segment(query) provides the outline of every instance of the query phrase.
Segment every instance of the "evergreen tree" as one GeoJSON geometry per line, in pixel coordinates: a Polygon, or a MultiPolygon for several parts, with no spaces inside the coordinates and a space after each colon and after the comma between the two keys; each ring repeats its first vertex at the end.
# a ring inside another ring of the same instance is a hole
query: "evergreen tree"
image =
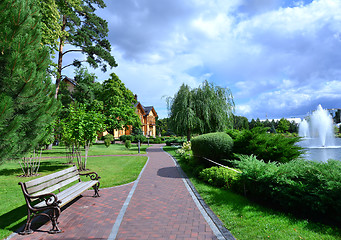
{"type": "Polygon", "coordinates": [[[39,3],[35,0],[2,0],[0,3],[0,101],[0,162],[9,159],[17,157],[21,157],[34,148],[49,134],[46,130],[49,124],[53,121],[58,109],[58,104],[53,95],[53,87],[51,83],[51,79],[47,76],[47,69],[50,63],[49,52],[41,43],[41,32],[39,9],[35,6],[39,3]]]}
{"type": "Polygon", "coordinates": [[[58,61],[55,98],[57,98],[60,83],[62,76],[62,70],[70,66],[80,67],[83,62],[87,62],[91,67],[96,68],[100,67],[104,73],[107,69],[107,64],[111,67],[116,67],[117,65],[115,59],[111,54],[111,44],[106,38],[108,34],[108,25],[105,20],[96,15],[96,8],[103,8],[106,6],[103,0],[78,0],[68,1],[56,0],[62,20],[61,25],[62,33],[67,32],[67,34],[63,34],[60,38],[58,53],[58,61]],[[72,64],[67,65],[63,65],[63,57],[67,54],[73,52],[78,52],[86,55],[85,60],[81,60],[75,59],[72,64]],[[68,44],[76,48],[64,51],[65,44],[68,44]],[[80,1],[80,5],[70,4],[79,1],[80,1]]]}

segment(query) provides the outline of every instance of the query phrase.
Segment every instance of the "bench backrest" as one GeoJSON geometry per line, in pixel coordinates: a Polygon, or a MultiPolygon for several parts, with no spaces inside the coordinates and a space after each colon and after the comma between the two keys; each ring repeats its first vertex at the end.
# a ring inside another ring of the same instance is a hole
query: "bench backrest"
{"type": "Polygon", "coordinates": [[[61,171],[59,171],[51,174],[32,180],[25,183],[27,191],[29,194],[35,196],[47,193],[50,193],[67,185],[75,181],[80,179],[76,165],[72,167],[61,171]]]}

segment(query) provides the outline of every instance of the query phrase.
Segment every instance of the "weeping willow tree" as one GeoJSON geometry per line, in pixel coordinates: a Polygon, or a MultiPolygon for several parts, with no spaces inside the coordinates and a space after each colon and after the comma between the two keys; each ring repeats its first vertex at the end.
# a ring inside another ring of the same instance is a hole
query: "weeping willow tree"
{"type": "Polygon", "coordinates": [[[197,133],[202,134],[212,132],[224,131],[227,128],[232,128],[233,124],[233,119],[234,103],[232,94],[230,89],[216,86],[212,83],[209,83],[206,79],[198,88],[192,89],[187,85],[183,84],[173,98],[168,99],[168,105],[170,114],[169,118],[171,127],[177,135],[186,135],[189,142],[192,133],[197,133]]]}

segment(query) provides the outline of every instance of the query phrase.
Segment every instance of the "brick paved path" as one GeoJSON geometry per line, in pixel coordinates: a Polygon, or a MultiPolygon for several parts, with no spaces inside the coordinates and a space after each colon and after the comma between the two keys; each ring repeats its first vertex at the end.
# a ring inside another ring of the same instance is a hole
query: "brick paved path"
{"type": "Polygon", "coordinates": [[[59,226],[64,232],[53,235],[47,233],[51,226],[50,222],[37,229],[34,233],[28,236],[15,235],[10,240],[24,239],[125,239],[217,239],[222,237],[219,232],[215,227],[211,228],[198,208],[179,173],[171,157],[158,146],[155,146],[148,149],[149,160],[137,182],[118,187],[105,189],[100,189],[101,198],[92,198],[93,191],[89,191],[63,211],[59,219],[59,226]]]}

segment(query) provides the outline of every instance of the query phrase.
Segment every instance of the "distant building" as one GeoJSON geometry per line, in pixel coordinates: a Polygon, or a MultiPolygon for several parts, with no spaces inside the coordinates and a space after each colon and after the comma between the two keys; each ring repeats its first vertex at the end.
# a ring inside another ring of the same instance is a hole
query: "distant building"
{"type": "MultiPolygon", "coordinates": [[[[156,137],[156,119],[158,116],[153,106],[144,106],[139,102],[138,102],[133,106],[136,108],[136,112],[139,116],[141,121],[143,135],[149,137],[156,137]]],[[[117,138],[121,136],[122,135],[131,135],[132,131],[132,125],[127,128],[122,130],[115,130],[114,133],[114,137],[117,138]]]]}
{"type": "MultiPolygon", "coordinates": [[[[156,137],[156,119],[158,116],[153,106],[144,106],[139,102],[138,102],[133,106],[136,108],[136,112],[139,116],[141,121],[143,134],[144,135],[148,137],[156,137]]],[[[61,81],[65,82],[68,90],[71,94],[73,92],[77,83],[75,80],[65,76],[61,81]]],[[[131,135],[132,131],[132,126],[129,126],[128,128],[120,130],[114,130],[114,138],[118,138],[122,135],[131,135]]],[[[104,136],[108,134],[109,133],[105,132],[99,135],[99,137],[104,136]]],[[[135,99],[137,100],[137,95],[135,95],[135,99]]]]}

